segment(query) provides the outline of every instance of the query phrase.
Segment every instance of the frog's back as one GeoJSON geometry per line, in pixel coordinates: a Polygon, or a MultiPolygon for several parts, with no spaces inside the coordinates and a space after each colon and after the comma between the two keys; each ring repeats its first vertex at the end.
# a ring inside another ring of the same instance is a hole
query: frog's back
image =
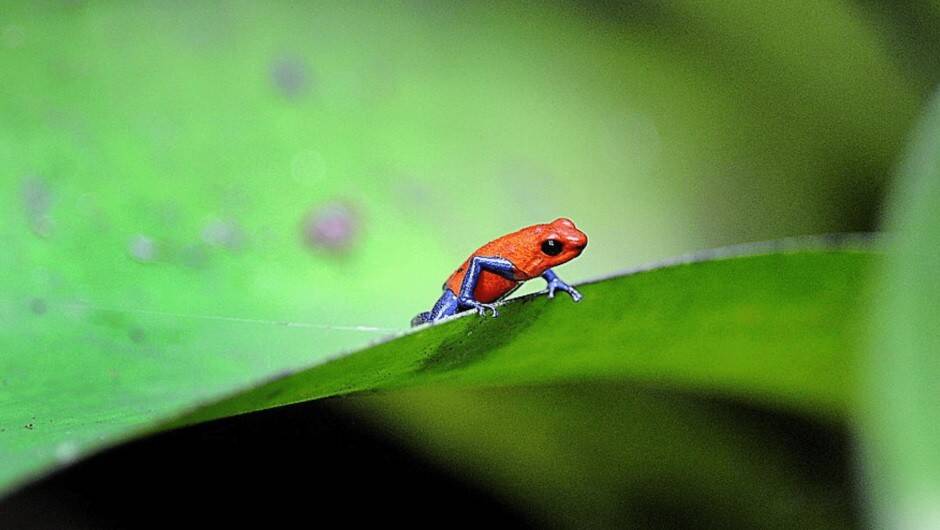
{"type": "Polygon", "coordinates": [[[498,257],[510,261],[516,269],[515,279],[509,279],[489,271],[482,271],[473,294],[474,299],[483,303],[491,303],[505,297],[518,287],[522,282],[531,278],[515,267],[519,261],[519,254],[526,248],[529,241],[532,237],[530,233],[534,227],[527,227],[520,230],[501,237],[486,244],[476,250],[455,270],[444,284],[444,288],[450,289],[454,294],[459,294],[463,282],[471,259],[478,256],[487,257],[498,257]]]}

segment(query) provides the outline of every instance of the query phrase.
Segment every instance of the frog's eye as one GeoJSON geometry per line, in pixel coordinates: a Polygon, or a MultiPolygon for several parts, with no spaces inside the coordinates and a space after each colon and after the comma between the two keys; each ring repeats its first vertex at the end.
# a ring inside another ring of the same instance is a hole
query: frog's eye
{"type": "Polygon", "coordinates": [[[541,251],[545,254],[551,256],[555,256],[561,253],[563,249],[563,244],[559,240],[553,239],[548,239],[542,243],[541,247],[541,251]]]}

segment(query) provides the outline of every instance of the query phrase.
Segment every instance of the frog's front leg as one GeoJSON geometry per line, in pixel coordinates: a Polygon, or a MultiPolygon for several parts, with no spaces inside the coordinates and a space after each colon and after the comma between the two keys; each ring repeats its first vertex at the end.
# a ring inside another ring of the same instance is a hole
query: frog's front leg
{"type": "Polygon", "coordinates": [[[551,269],[547,269],[541,276],[547,281],[548,297],[553,298],[556,290],[561,290],[569,293],[574,302],[578,302],[582,299],[582,295],[575,289],[562,280],[551,270],[551,269]]]}
{"type": "Polygon", "coordinates": [[[494,317],[499,316],[494,304],[481,303],[472,297],[477,285],[481,273],[485,270],[510,279],[514,279],[515,267],[511,262],[503,258],[493,257],[474,256],[470,261],[468,268],[465,274],[457,300],[458,304],[463,307],[473,308],[481,315],[485,315],[487,310],[491,311],[494,317]]]}

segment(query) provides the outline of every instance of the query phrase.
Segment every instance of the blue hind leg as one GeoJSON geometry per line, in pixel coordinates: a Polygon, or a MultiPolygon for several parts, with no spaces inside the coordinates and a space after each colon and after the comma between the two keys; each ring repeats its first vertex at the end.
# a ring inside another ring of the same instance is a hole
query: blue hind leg
{"type": "Polygon", "coordinates": [[[428,322],[433,322],[456,313],[459,305],[457,296],[449,289],[445,288],[441,296],[432,308],[430,312],[425,312],[418,315],[412,320],[412,326],[414,326],[428,322]]]}

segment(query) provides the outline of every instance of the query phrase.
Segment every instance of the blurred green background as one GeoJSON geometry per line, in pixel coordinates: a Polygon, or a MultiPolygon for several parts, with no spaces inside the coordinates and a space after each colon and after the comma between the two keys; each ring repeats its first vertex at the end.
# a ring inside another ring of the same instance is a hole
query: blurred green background
{"type": "MultiPolygon", "coordinates": [[[[67,442],[34,449],[22,436],[0,444],[0,459],[40,451],[49,462],[91,444],[111,427],[82,435],[80,425],[115,415],[128,425],[366,343],[380,335],[318,326],[368,326],[397,331],[434,302],[444,279],[475,247],[504,232],[564,215],[572,218],[592,239],[584,255],[558,272],[572,283],[697,249],[804,234],[874,230],[879,226],[882,202],[909,130],[940,75],[940,3],[927,1],[676,2],[400,3],[177,2],[130,4],[75,2],[0,2],[0,271],[0,401],[30,404],[0,411],[3,427],[57,430],[67,442]],[[314,324],[297,330],[276,325],[285,321],[314,324]],[[63,394],[82,397],[63,408],[63,394]]],[[[784,470],[795,457],[768,432],[744,434],[731,412],[712,410],[692,397],[652,394],[625,384],[454,391],[427,389],[352,400],[341,406],[417,450],[439,455],[447,441],[477,439],[484,447],[448,446],[456,472],[516,504],[537,522],[610,524],[644,519],[623,505],[629,473],[599,473],[634,453],[615,443],[630,424],[682,431],[651,444],[661,448],[698,439],[714,470],[734,466],[741,454],[765,453],[766,463],[722,479],[712,498],[744,494],[759,476],[783,496],[807,491],[784,470]],[[591,438],[570,427],[602,414],[607,434],[591,438]],[[590,459],[558,449],[585,438],[597,440],[590,459]]],[[[819,527],[853,523],[852,492],[840,490],[838,499],[782,505],[755,498],[735,521],[748,525],[789,515],[819,527]]],[[[700,494],[709,480],[682,473],[679,465],[649,491],[673,491],[678,503],[700,494]]],[[[35,471],[25,463],[5,468],[10,475],[35,471]]]]}

